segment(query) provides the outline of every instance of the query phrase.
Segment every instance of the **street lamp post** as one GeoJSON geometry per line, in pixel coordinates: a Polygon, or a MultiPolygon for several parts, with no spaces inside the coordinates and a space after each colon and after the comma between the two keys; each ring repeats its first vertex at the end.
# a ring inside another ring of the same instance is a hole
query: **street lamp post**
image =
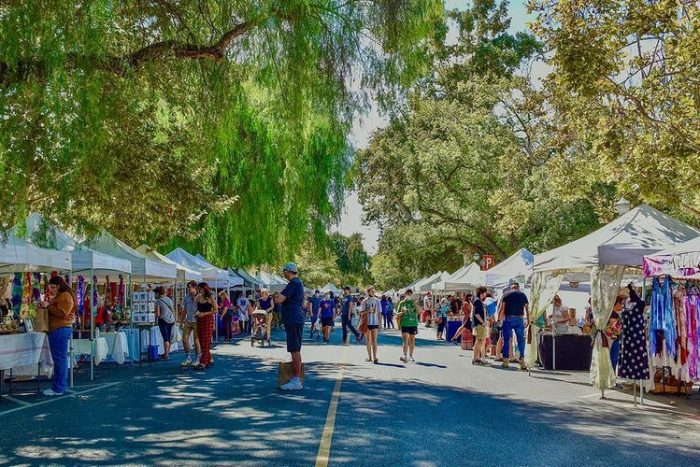
{"type": "Polygon", "coordinates": [[[621,216],[629,212],[630,208],[630,202],[623,197],[621,197],[615,204],[615,208],[619,216],[620,215],[621,216]]]}

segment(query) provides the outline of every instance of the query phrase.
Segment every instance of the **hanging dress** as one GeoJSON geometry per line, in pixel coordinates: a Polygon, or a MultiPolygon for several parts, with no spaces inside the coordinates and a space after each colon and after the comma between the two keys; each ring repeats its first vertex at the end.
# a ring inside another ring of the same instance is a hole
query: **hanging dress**
{"type": "Polygon", "coordinates": [[[686,302],[685,306],[686,310],[687,338],[688,346],[688,374],[690,382],[699,380],[700,355],[700,340],[699,336],[700,316],[700,292],[694,287],[686,297],[686,302]]]}
{"type": "Polygon", "coordinates": [[[622,324],[621,347],[617,373],[619,377],[634,380],[650,380],[649,362],[644,323],[644,302],[641,300],[636,300],[628,299],[625,303],[625,308],[621,318],[622,324]]]}

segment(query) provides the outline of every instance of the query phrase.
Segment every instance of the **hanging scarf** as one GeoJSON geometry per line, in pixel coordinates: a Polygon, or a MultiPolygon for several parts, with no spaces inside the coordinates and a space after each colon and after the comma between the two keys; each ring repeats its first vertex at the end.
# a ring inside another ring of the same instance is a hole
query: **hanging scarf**
{"type": "Polygon", "coordinates": [[[93,275],[92,282],[92,299],[95,306],[98,304],[98,298],[97,281],[97,277],[93,275]]]}
{"type": "Polygon", "coordinates": [[[36,272],[33,276],[32,299],[33,302],[37,302],[41,300],[41,274],[36,272]]]}
{"type": "Polygon", "coordinates": [[[107,307],[111,306],[112,304],[111,283],[109,277],[110,276],[106,276],[105,291],[105,296],[104,305],[107,307]]]}
{"type": "Polygon", "coordinates": [[[22,279],[21,273],[15,273],[14,276],[12,288],[12,299],[13,311],[15,316],[19,316],[22,300],[22,279]]]}
{"type": "Polygon", "coordinates": [[[80,315],[82,316],[84,312],[84,294],[85,290],[84,277],[80,274],[77,279],[77,294],[78,310],[80,315]]]}
{"type": "Polygon", "coordinates": [[[687,295],[685,301],[687,333],[688,351],[688,373],[691,381],[697,381],[700,376],[698,371],[700,366],[700,339],[699,335],[700,317],[700,296],[694,292],[687,295]]]}
{"type": "Polygon", "coordinates": [[[118,301],[118,305],[121,309],[121,307],[125,307],[126,302],[125,301],[125,287],[123,275],[120,274],[119,277],[118,301]]]}

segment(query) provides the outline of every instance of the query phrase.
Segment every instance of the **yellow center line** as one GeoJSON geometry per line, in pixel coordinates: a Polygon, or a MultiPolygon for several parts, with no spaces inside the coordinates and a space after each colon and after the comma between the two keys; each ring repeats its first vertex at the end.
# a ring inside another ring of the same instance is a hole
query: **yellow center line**
{"type": "Polygon", "coordinates": [[[344,363],[346,351],[344,351],[341,359],[340,368],[337,374],[331,400],[328,409],[326,421],[320,443],[315,466],[318,467],[328,467],[330,452],[336,417],[336,413],[341,391],[342,381],[344,373],[344,363]]]}

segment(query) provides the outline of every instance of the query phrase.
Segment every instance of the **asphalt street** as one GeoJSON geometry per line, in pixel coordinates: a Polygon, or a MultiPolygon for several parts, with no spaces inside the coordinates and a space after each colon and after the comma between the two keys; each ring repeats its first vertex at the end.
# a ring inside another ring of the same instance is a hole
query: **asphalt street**
{"type": "Polygon", "coordinates": [[[284,393],[276,388],[277,364],[286,357],[282,333],[276,333],[273,348],[251,347],[249,339],[216,347],[215,366],[203,374],[178,367],[183,354],[173,354],[173,360],[149,365],[100,366],[97,380],[89,382],[85,373],[78,374],[72,394],[56,400],[32,394],[33,385],[17,385],[11,400],[0,401],[0,465],[152,465],[208,465],[215,464],[296,466],[331,465],[363,466],[532,465],[700,465],[700,397],[697,393],[688,400],[666,396],[647,398],[645,407],[634,407],[630,394],[609,390],[605,401],[588,383],[588,373],[528,372],[471,366],[471,352],[436,340],[432,331],[420,329],[415,363],[401,364],[400,337],[396,331],[386,331],[380,337],[379,365],[367,363],[364,345],[340,346],[340,329],[335,330],[331,345],[307,341],[303,349],[307,383],[301,392],[284,393]]]}

